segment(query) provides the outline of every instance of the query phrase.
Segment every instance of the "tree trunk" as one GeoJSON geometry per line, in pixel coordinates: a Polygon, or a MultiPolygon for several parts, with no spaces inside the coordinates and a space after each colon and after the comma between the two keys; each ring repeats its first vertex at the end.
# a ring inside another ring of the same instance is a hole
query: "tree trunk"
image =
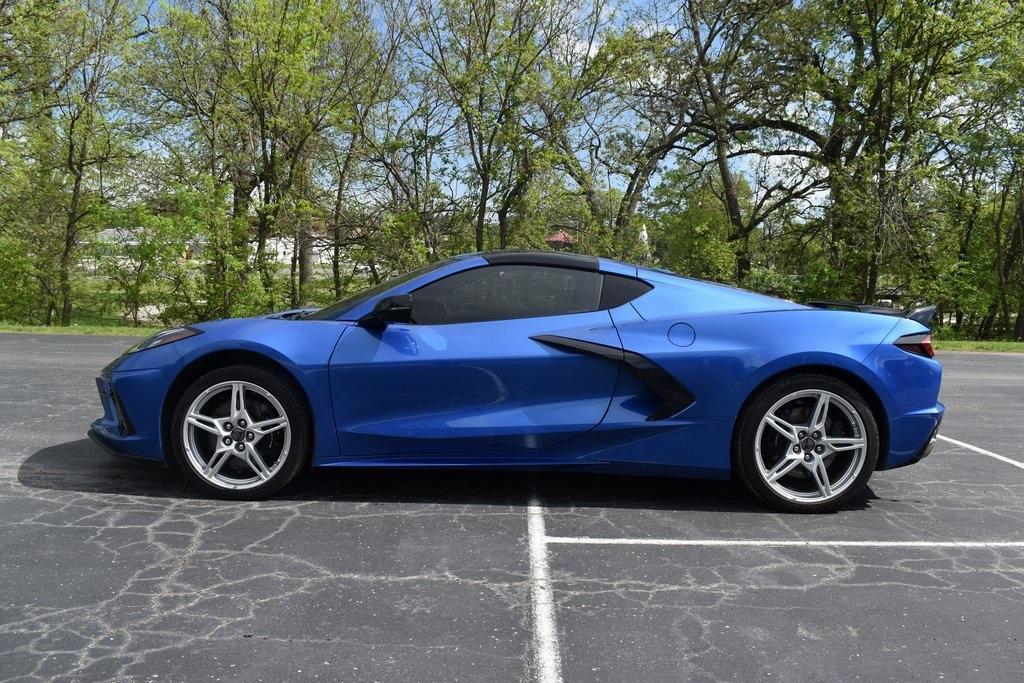
{"type": "Polygon", "coordinates": [[[333,230],[332,261],[332,271],[334,295],[336,299],[340,299],[342,291],[342,279],[340,266],[341,258],[341,229],[339,224],[336,220],[333,230]]]}
{"type": "Polygon", "coordinates": [[[499,249],[506,249],[508,245],[508,235],[509,231],[508,220],[509,207],[507,205],[503,205],[497,212],[497,216],[499,236],[499,249]]]}
{"type": "Polygon", "coordinates": [[[863,299],[863,303],[872,304],[875,302],[877,291],[880,251],[881,247],[879,235],[881,228],[877,226],[872,238],[871,247],[867,269],[867,275],[863,299]]]}
{"type": "Polygon", "coordinates": [[[978,326],[978,332],[977,332],[979,339],[985,340],[991,337],[992,328],[997,314],[997,303],[991,303],[985,315],[982,319],[978,326]]]}
{"type": "Polygon", "coordinates": [[[313,268],[312,237],[307,226],[303,226],[299,232],[298,255],[298,306],[304,306],[309,302],[308,290],[313,268]]]}
{"type": "Polygon", "coordinates": [[[749,235],[741,241],[736,257],[736,283],[741,286],[746,278],[750,273],[752,262],[750,254],[749,235]]]}
{"type": "Polygon", "coordinates": [[[499,235],[499,248],[504,249],[508,247],[510,240],[510,228],[509,215],[514,206],[521,206],[521,200],[528,187],[531,174],[531,165],[528,155],[522,162],[525,166],[518,175],[514,184],[504,195],[500,206],[497,212],[497,216],[499,235]]]}
{"type": "Polygon", "coordinates": [[[342,296],[343,284],[341,269],[341,258],[343,241],[342,208],[344,185],[343,181],[339,180],[333,212],[332,229],[332,247],[331,254],[334,297],[339,300],[342,296]]]}
{"type": "Polygon", "coordinates": [[[299,259],[299,255],[301,238],[298,232],[293,239],[292,254],[290,261],[289,279],[290,301],[290,308],[297,308],[299,305],[299,294],[296,277],[299,259]]]}
{"type": "Polygon", "coordinates": [[[270,230],[270,218],[262,209],[258,216],[258,225],[257,244],[255,258],[255,264],[261,278],[265,294],[268,311],[272,311],[274,307],[273,276],[272,267],[267,261],[266,248],[270,230]]]}
{"type": "Polygon", "coordinates": [[[845,202],[845,189],[842,185],[843,181],[838,177],[838,172],[833,172],[830,168],[829,177],[829,193],[831,201],[826,213],[828,248],[828,262],[831,267],[837,269],[841,267],[842,256],[839,249],[839,245],[842,240],[842,223],[841,218],[845,202]]]}
{"type": "Polygon", "coordinates": [[[340,299],[342,295],[343,285],[341,271],[341,251],[343,238],[342,227],[342,221],[344,194],[347,185],[348,173],[355,151],[355,141],[353,140],[350,144],[340,169],[333,210],[332,251],[332,272],[335,298],[340,299]]]}
{"type": "Polygon", "coordinates": [[[77,168],[72,190],[65,231],[65,239],[59,262],[59,283],[62,301],[60,320],[61,326],[69,326],[71,322],[72,308],[72,302],[70,272],[72,257],[74,253],[81,200],[81,190],[82,176],[81,169],[77,168]]]}
{"type": "Polygon", "coordinates": [[[622,244],[635,214],[638,203],[651,175],[657,167],[659,157],[653,156],[647,159],[643,167],[635,170],[631,177],[624,194],[620,201],[615,218],[613,237],[617,244],[622,244]]]}
{"type": "Polygon", "coordinates": [[[715,143],[717,162],[724,195],[726,211],[734,233],[738,239],[749,233],[744,224],[736,183],[728,162],[728,150],[725,140],[725,130],[720,128],[715,134],[715,143]]]}
{"type": "Polygon", "coordinates": [[[475,226],[475,242],[477,251],[484,251],[484,232],[486,213],[490,184],[490,178],[489,174],[483,174],[481,180],[481,192],[478,204],[475,226]]]}
{"type": "Polygon", "coordinates": [[[1022,287],[1018,301],[1018,307],[1016,321],[1014,331],[1014,339],[1017,341],[1024,341],[1024,287],[1022,287]]]}

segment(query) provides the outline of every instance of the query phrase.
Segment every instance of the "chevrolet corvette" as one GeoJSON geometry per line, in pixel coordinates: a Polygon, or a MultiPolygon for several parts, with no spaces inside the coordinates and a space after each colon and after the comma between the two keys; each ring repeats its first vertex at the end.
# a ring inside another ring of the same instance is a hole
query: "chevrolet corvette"
{"type": "Polygon", "coordinates": [[[904,312],[828,301],[805,305],[634,265],[568,253],[499,251],[458,256],[409,273],[321,309],[300,309],[259,317],[206,322],[165,330],[135,345],[103,369],[97,383],[105,414],[91,425],[90,438],[113,454],[176,463],[187,477],[211,495],[249,500],[275,494],[306,468],[371,467],[556,469],[739,480],[766,504],[785,511],[814,512],[836,509],[858,494],[874,472],[908,465],[929,454],[945,408],[938,400],[941,372],[928,335],[932,308],[904,312]]]}

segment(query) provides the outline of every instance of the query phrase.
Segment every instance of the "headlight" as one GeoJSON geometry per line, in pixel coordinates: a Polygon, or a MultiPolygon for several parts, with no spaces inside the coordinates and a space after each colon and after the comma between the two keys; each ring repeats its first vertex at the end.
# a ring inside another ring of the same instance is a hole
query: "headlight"
{"type": "Polygon", "coordinates": [[[125,353],[127,354],[134,353],[153,348],[201,334],[201,330],[190,327],[177,327],[164,330],[142,341],[128,349],[125,353]]]}

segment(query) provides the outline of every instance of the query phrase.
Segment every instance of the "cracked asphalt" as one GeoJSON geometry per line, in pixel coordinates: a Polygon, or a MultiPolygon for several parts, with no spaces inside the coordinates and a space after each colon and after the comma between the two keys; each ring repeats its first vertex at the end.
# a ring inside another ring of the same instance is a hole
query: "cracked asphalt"
{"type": "MultiPolygon", "coordinates": [[[[202,499],[172,470],[114,458],[95,448],[83,435],[100,410],[93,379],[100,368],[133,340],[121,338],[0,334],[0,673],[0,680],[152,679],[171,680],[529,680],[535,676],[526,503],[534,486],[540,491],[548,535],[632,538],[895,541],[1024,541],[1024,470],[945,442],[917,466],[876,474],[868,490],[848,509],[833,515],[801,516],[770,513],[730,483],[545,474],[381,472],[311,472],[272,501],[240,504],[202,499]]],[[[564,680],[930,679],[1020,680],[1024,659],[1024,548],[668,546],[550,544],[547,548],[564,680]]],[[[945,435],[1024,462],[1024,355],[945,354],[945,435]]]]}

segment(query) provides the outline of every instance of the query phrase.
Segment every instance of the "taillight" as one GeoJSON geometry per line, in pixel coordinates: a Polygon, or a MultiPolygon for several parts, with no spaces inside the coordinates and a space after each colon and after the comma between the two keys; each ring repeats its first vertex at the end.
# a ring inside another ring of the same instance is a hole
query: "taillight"
{"type": "Polygon", "coordinates": [[[935,356],[930,333],[920,333],[904,336],[899,338],[894,342],[896,346],[910,353],[931,358],[935,356]]]}

